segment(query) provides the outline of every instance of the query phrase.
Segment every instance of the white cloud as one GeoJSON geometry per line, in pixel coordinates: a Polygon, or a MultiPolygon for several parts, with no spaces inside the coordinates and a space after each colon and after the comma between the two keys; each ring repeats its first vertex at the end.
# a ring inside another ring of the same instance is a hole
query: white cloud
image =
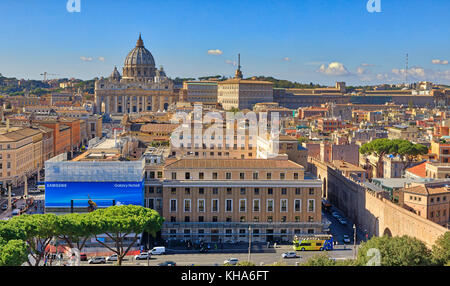
{"type": "Polygon", "coordinates": [[[361,63],[361,66],[365,67],[376,66],[373,64],[365,63],[361,63]]]}
{"type": "Polygon", "coordinates": [[[223,53],[224,52],[219,49],[211,49],[207,51],[208,54],[213,55],[222,55],[223,53]]]}
{"type": "Polygon", "coordinates": [[[287,57],[284,57],[283,60],[286,61],[291,61],[291,58],[287,57]]]}
{"type": "Polygon", "coordinates": [[[341,76],[345,75],[349,75],[350,73],[347,69],[342,63],[336,62],[332,62],[327,65],[323,64],[322,64],[318,70],[317,71],[317,72],[328,75],[341,76]]]}
{"type": "Polygon", "coordinates": [[[100,62],[101,61],[104,62],[105,60],[105,58],[104,57],[100,57],[98,58],[100,62]]]}
{"type": "Polygon", "coordinates": [[[94,58],[90,57],[81,56],[80,58],[82,61],[89,62],[93,60],[93,59],[94,58]]]}
{"type": "Polygon", "coordinates": [[[225,63],[235,66],[238,64],[234,61],[230,60],[225,60],[225,63]]]}
{"type": "Polygon", "coordinates": [[[433,64],[437,64],[446,65],[449,63],[448,60],[433,59],[432,62],[433,64]]]}

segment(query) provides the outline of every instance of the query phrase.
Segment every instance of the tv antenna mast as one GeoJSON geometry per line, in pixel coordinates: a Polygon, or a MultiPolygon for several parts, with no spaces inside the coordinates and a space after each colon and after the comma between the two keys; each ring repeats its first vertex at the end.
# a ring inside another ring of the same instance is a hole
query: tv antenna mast
{"type": "Polygon", "coordinates": [[[408,52],[406,55],[405,73],[405,86],[407,85],[407,81],[408,65],[408,52]]]}

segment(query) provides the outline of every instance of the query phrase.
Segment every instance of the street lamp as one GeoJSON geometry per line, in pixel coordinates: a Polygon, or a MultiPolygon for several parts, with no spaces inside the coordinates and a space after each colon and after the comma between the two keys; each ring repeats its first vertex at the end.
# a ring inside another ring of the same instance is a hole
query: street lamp
{"type": "Polygon", "coordinates": [[[356,226],[357,225],[353,224],[354,236],[354,259],[356,259],[356,226]]]}
{"type": "Polygon", "coordinates": [[[249,231],[249,241],[248,256],[248,260],[250,263],[251,251],[251,227],[250,225],[248,229],[249,231]]]}

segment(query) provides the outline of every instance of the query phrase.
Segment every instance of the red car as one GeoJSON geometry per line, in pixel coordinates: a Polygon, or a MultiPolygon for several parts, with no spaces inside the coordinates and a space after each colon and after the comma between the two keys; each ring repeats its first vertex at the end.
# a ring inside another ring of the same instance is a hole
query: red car
{"type": "Polygon", "coordinates": [[[86,253],[81,253],[80,256],[80,261],[87,261],[88,260],[87,257],[86,253]]]}

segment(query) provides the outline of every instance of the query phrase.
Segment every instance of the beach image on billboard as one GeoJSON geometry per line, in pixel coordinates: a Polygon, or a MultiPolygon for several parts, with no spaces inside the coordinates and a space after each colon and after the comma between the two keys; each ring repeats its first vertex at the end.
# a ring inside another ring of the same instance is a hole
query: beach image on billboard
{"type": "Polygon", "coordinates": [[[58,208],[71,207],[71,203],[73,200],[73,207],[87,207],[89,198],[96,203],[98,207],[107,207],[113,205],[113,200],[116,205],[143,205],[144,197],[144,182],[45,182],[45,208],[58,208]]]}

